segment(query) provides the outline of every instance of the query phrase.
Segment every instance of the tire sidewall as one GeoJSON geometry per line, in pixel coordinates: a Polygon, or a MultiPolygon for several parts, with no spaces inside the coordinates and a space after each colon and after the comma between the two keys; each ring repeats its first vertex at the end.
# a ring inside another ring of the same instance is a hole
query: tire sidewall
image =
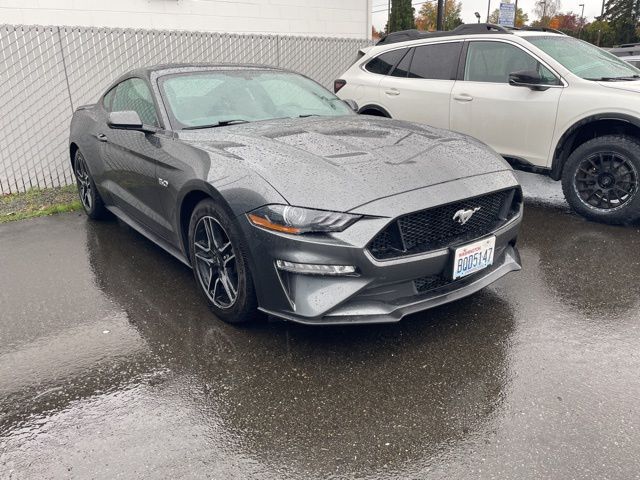
{"type": "Polygon", "coordinates": [[[257,313],[257,304],[253,282],[248,260],[248,252],[237,224],[230,213],[211,199],[206,199],[197,204],[192,213],[189,225],[188,238],[189,257],[199,292],[206,300],[209,307],[214,314],[224,321],[230,323],[243,323],[252,319],[257,313]],[[199,220],[205,216],[210,216],[216,219],[225,230],[232,244],[236,257],[236,268],[238,276],[238,295],[234,304],[227,309],[223,309],[213,304],[201,284],[196,267],[194,243],[195,230],[199,220]]]}
{"type": "Polygon", "coordinates": [[[637,174],[640,174],[640,143],[630,137],[616,136],[604,136],[586,142],[577,148],[569,157],[563,170],[562,183],[563,191],[567,200],[575,211],[589,219],[610,224],[625,224],[634,222],[640,219],[640,192],[636,185],[636,191],[632,199],[619,208],[609,211],[589,206],[579,198],[575,183],[576,171],[584,159],[598,152],[611,152],[618,153],[629,159],[635,168],[637,174]]]}
{"type": "Polygon", "coordinates": [[[74,157],[74,176],[76,176],[76,184],[78,191],[78,196],[83,209],[88,216],[93,219],[98,218],[102,215],[102,211],[100,209],[102,206],[101,199],[98,194],[95,183],[90,172],[86,158],[79,150],[77,150],[74,157]],[[81,184],[76,175],[77,163],[82,158],[88,176],[91,188],[91,196],[92,204],[91,209],[87,209],[81,197],[81,184]]]}

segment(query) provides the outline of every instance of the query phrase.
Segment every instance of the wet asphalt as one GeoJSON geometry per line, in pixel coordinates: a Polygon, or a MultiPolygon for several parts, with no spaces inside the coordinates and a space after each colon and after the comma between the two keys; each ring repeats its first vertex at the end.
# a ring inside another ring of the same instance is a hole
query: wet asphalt
{"type": "Polygon", "coordinates": [[[222,478],[226,479],[371,478],[492,478],[623,479],[640,478],[640,232],[638,227],[612,227],[588,222],[569,212],[556,183],[530,175],[521,175],[528,202],[519,243],[524,269],[459,302],[413,316],[393,325],[316,328],[271,321],[239,329],[214,319],[197,293],[190,270],[118,221],[95,223],[76,213],[0,225],[0,478],[222,478]]]}

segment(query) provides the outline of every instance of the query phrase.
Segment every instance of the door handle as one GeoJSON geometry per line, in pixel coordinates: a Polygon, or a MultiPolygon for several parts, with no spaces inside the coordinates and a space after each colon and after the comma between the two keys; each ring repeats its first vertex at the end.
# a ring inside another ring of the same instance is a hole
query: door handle
{"type": "Polygon", "coordinates": [[[471,95],[465,94],[457,94],[459,95],[454,95],[454,100],[462,102],[468,102],[473,100],[473,98],[471,95]]]}
{"type": "Polygon", "coordinates": [[[107,140],[108,140],[106,135],[102,133],[98,133],[96,136],[97,139],[102,142],[107,142],[107,140]]]}
{"type": "Polygon", "coordinates": [[[392,89],[385,90],[385,93],[390,96],[396,96],[400,94],[400,92],[396,89],[392,88],[392,89]]]}

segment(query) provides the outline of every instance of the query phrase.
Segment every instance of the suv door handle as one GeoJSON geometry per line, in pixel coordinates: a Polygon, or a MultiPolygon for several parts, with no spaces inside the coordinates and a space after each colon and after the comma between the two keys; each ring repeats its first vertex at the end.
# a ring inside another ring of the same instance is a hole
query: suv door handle
{"type": "Polygon", "coordinates": [[[468,102],[473,100],[473,98],[471,95],[465,94],[457,94],[459,95],[454,95],[453,99],[462,102],[468,102]]]}
{"type": "Polygon", "coordinates": [[[400,93],[397,89],[393,88],[391,89],[385,90],[385,93],[390,96],[396,96],[400,94],[400,93]]]}
{"type": "Polygon", "coordinates": [[[106,135],[102,133],[98,133],[96,136],[97,139],[102,142],[107,142],[107,140],[108,140],[106,135]]]}

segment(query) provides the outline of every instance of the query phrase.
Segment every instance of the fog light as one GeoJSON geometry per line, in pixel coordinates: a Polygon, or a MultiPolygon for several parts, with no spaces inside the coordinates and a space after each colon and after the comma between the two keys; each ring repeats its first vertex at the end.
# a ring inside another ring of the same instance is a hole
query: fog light
{"type": "Polygon", "coordinates": [[[355,274],[356,270],[355,266],[335,265],[307,264],[297,263],[281,260],[276,260],[276,265],[278,269],[289,272],[301,274],[324,275],[338,276],[345,275],[351,275],[355,274]]]}

